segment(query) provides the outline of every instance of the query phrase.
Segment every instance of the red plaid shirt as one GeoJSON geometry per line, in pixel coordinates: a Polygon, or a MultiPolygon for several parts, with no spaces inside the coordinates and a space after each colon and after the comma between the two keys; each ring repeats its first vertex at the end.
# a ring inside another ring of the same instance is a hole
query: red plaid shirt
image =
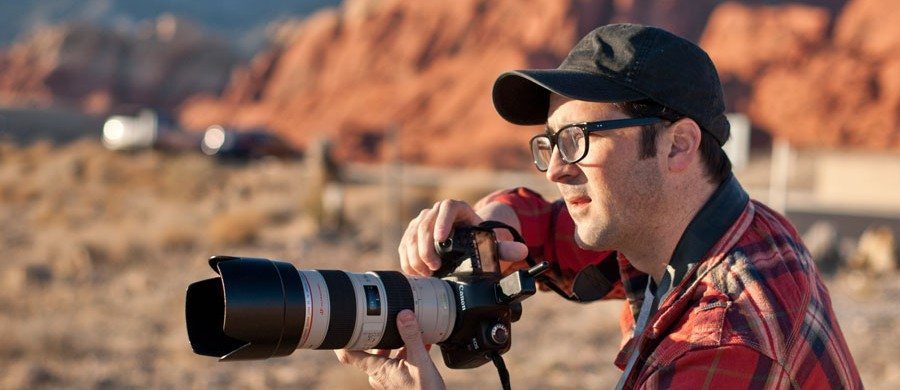
{"type": "Polygon", "coordinates": [[[562,201],[547,202],[539,195],[525,188],[494,192],[478,203],[497,201],[511,206],[518,216],[523,236],[533,258],[551,261],[558,285],[570,286],[573,278],[585,265],[605,261],[618,261],[621,278],[606,298],[623,298],[627,300],[621,320],[623,343],[615,364],[623,370],[635,348],[639,348],[636,364],[624,386],[630,388],[862,388],[862,383],[832,309],[828,292],[807,250],[793,227],[785,218],[756,201],[747,202],[735,221],[677,285],[673,287],[638,337],[632,336],[635,318],[641,307],[648,276],[632,267],[624,257],[605,252],[586,251],[577,247],[573,240],[574,224],[562,201]]]}

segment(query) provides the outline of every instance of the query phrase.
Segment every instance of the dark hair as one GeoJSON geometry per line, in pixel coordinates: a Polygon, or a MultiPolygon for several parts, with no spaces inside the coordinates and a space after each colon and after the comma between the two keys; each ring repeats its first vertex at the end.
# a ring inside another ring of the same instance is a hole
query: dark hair
{"type": "MultiPolygon", "coordinates": [[[[730,160],[713,136],[701,127],[701,140],[699,148],[706,174],[710,182],[717,185],[723,182],[729,175],[732,169],[730,160]]],[[[632,117],[660,117],[669,123],[674,122],[686,116],[651,100],[646,99],[632,102],[614,103],[615,107],[623,113],[632,117]]],[[[664,122],[642,127],[640,141],[640,158],[644,159],[656,156],[657,152],[657,137],[667,124],[664,122]]]]}

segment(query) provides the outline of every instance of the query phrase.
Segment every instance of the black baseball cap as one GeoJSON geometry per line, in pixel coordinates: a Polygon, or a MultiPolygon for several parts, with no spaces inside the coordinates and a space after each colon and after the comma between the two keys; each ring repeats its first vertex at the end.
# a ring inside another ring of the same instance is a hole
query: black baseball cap
{"type": "Polygon", "coordinates": [[[722,87],[716,69],[706,52],[691,42],[659,28],[630,24],[612,24],[597,28],[580,40],[557,69],[516,70],[501,74],[495,82],[493,90],[493,102],[498,113],[509,122],[521,125],[537,125],[546,123],[550,92],[577,100],[616,103],[650,99],[694,120],[722,146],[729,138],[730,126],[725,116],[725,106],[722,87]]]}

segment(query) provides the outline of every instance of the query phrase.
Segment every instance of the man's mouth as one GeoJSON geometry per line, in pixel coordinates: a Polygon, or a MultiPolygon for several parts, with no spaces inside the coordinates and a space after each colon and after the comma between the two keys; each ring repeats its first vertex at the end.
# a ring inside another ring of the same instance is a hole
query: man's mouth
{"type": "Polygon", "coordinates": [[[586,205],[591,202],[590,198],[586,196],[575,196],[566,199],[566,203],[572,207],[582,207],[586,205]]]}

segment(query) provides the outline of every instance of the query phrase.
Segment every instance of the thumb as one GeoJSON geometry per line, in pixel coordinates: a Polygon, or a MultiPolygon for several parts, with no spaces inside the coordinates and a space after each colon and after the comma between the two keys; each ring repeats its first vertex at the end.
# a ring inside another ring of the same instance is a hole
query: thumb
{"type": "Polygon", "coordinates": [[[528,255],[528,249],[526,245],[522,243],[514,241],[498,241],[500,259],[505,261],[514,262],[522,260],[528,255]]]}
{"type": "Polygon", "coordinates": [[[399,333],[405,345],[407,352],[407,360],[414,365],[420,367],[424,364],[429,364],[431,360],[422,338],[422,334],[415,313],[411,310],[406,309],[397,314],[397,325],[399,333]]]}

